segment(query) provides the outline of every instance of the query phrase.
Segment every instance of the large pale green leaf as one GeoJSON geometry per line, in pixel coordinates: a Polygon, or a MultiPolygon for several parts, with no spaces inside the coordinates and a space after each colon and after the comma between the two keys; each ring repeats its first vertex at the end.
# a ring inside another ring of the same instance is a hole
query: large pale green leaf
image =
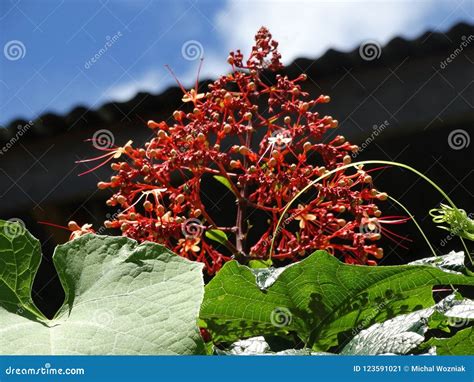
{"type": "Polygon", "coordinates": [[[12,238],[4,234],[3,228],[9,222],[0,222],[0,354],[196,354],[204,351],[196,323],[203,293],[202,265],[179,257],[161,246],[153,243],[139,244],[129,238],[86,235],[56,248],[53,259],[66,295],[64,304],[52,320],[45,319],[31,301],[31,286],[41,258],[39,243],[27,232],[12,238]]]}
{"type": "Polygon", "coordinates": [[[433,306],[432,286],[452,284],[474,285],[474,277],[445,272],[432,266],[413,265],[378,267],[346,265],[324,251],[318,251],[306,259],[285,269],[268,288],[259,288],[254,272],[250,269],[235,262],[228,262],[217,275],[206,287],[205,297],[200,315],[216,342],[233,342],[239,339],[269,334],[283,334],[295,331],[304,344],[316,350],[326,351],[337,345],[342,346],[361,330],[366,328],[377,322],[382,322],[395,316],[433,306]]]}

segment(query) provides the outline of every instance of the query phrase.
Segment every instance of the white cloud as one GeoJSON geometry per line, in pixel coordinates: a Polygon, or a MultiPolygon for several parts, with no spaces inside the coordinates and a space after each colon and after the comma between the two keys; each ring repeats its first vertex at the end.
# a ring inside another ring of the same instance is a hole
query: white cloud
{"type": "Polygon", "coordinates": [[[162,90],[170,84],[169,78],[169,73],[156,69],[152,69],[145,72],[139,76],[130,80],[130,81],[123,82],[113,86],[106,91],[103,97],[106,99],[110,99],[116,101],[127,101],[133,97],[139,92],[145,92],[156,93],[162,90]]]}
{"type": "Polygon", "coordinates": [[[282,54],[284,63],[288,63],[298,57],[318,57],[330,48],[346,51],[354,49],[366,39],[374,40],[383,45],[392,38],[399,35],[412,38],[425,31],[429,23],[426,17],[436,5],[431,1],[318,1],[267,1],[263,0],[255,1],[238,0],[229,2],[217,15],[215,20],[219,33],[229,50],[240,48],[244,53],[248,53],[255,33],[262,25],[267,26],[276,40],[280,42],[279,50],[282,54]]]}
{"type": "MultiPolygon", "coordinates": [[[[229,51],[240,48],[247,57],[253,43],[255,32],[263,25],[268,27],[276,40],[280,43],[279,49],[283,57],[285,65],[300,57],[317,58],[330,48],[345,51],[353,50],[366,40],[374,40],[383,45],[396,36],[415,38],[428,29],[437,27],[430,16],[434,10],[444,8],[432,0],[347,0],[343,1],[335,0],[229,0],[213,19],[216,27],[213,33],[219,34],[222,43],[217,46],[204,46],[204,62],[199,79],[214,79],[230,70],[226,60],[229,51]]],[[[103,98],[123,101],[132,98],[139,91],[157,93],[176,83],[168,71],[163,68],[153,68],[132,80],[116,85],[107,91],[103,98]]],[[[186,60],[187,72],[177,74],[180,81],[186,88],[194,87],[199,62],[195,59],[194,64],[186,60]]]]}

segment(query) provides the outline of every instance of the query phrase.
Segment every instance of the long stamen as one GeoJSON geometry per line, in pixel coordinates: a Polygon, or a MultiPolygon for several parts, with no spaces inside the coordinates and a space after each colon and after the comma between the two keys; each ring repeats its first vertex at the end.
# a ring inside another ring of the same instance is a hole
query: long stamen
{"type": "MultiPolygon", "coordinates": [[[[82,176],[92,172],[106,164],[115,158],[114,154],[113,156],[112,154],[110,157],[96,166],[92,168],[87,170],[87,171],[81,173],[77,176],[82,176]]],[[[80,163],[82,162],[77,162],[80,163]]]]}
{"type": "Polygon", "coordinates": [[[49,226],[62,229],[64,230],[71,231],[68,227],[59,225],[53,223],[42,221],[38,221],[38,224],[46,225],[49,226]]]}

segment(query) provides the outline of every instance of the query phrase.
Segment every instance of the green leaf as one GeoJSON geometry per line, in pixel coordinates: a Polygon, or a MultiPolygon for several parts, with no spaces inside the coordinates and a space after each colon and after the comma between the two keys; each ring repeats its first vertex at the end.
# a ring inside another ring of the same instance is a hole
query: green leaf
{"type": "Polygon", "coordinates": [[[442,338],[431,338],[430,340],[423,344],[423,348],[428,348],[434,346],[436,347],[436,355],[472,355],[472,351],[474,348],[474,327],[470,327],[459,331],[453,337],[444,339],[442,338]]]}
{"type": "MultiPolygon", "coordinates": [[[[160,245],[148,242],[140,244],[128,238],[86,235],[56,248],[53,260],[66,295],[64,304],[52,320],[47,320],[31,302],[31,286],[41,258],[39,243],[27,232],[10,241],[2,228],[0,235],[0,318],[1,325],[0,354],[180,354],[204,353],[204,348],[196,323],[203,292],[202,265],[179,257],[160,245]]],[[[0,229],[8,223],[0,222],[0,229]]]]}
{"type": "Polygon", "coordinates": [[[272,260],[270,259],[266,259],[268,260],[250,260],[249,263],[249,267],[253,269],[268,268],[272,266],[273,264],[272,260]]]}
{"type": "Polygon", "coordinates": [[[205,236],[209,239],[219,243],[223,245],[225,245],[228,240],[228,238],[225,232],[221,230],[215,229],[210,229],[205,232],[205,236]]]}
{"type": "Polygon", "coordinates": [[[23,311],[24,315],[30,317],[44,317],[34,304],[31,298],[31,290],[33,283],[35,274],[41,262],[41,249],[39,241],[30,234],[20,222],[0,220],[0,303],[3,308],[10,312],[23,311]]]}
{"type": "Polygon", "coordinates": [[[212,176],[219,182],[225,186],[227,188],[233,193],[234,193],[233,189],[231,185],[231,184],[228,179],[223,176],[217,175],[212,176]]]}
{"type": "Polygon", "coordinates": [[[315,350],[326,351],[337,345],[342,346],[359,331],[368,327],[377,322],[382,322],[395,316],[433,306],[432,289],[434,285],[458,284],[463,285],[474,285],[474,277],[445,272],[431,266],[411,265],[378,267],[346,265],[324,251],[317,251],[309,257],[294,265],[287,267],[268,288],[259,288],[254,272],[250,269],[235,262],[228,262],[206,287],[204,302],[201,308],[200,318],[207,323],[207,327],[216,342],[233,342],[240,339],[269,334],[284,335],[290,331],[295,332],[304,343],[315,350]]]}

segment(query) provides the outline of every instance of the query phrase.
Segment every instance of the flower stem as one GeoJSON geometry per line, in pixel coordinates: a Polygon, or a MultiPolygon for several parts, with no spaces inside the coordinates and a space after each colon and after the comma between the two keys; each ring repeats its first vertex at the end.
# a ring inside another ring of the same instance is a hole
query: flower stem
{"type": "MultiPolygon", "coordinates": [[[[311,188],[315,184],[335,173],[336,173],[347,168],[371,164],[384,164],[404,168],[414,173],[426,181],[438,191],[453,208],[457,208],[453,201],[449,197],[437,184],[425,175],[417,170],[403,163],[380,160],[368,160],[366,161],[362,161],[340,166],[324,174],[308,184],[293,197],[284,208],[282,213],[275,228],[275,233],[272,238],[269,255],[271,259],[273,251],[275,239],[279,231],[279,228],[286,213],[293,203],[305,192],[311,188]]],[[[471,256],[462,238],[460,238],[466,252],[466,255],[470,262],[471,266],[474,264],[471,256]]]]}

